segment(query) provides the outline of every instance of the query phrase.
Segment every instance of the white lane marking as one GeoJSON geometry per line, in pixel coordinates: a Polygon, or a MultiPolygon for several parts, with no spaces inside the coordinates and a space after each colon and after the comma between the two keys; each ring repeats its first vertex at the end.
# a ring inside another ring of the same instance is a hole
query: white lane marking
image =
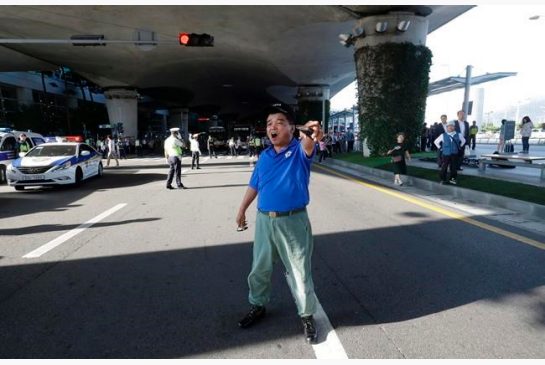
{"type": "Polygon", "coordinates": [[[246,156],[237,156],[237,159],[242,159],[246,156]]]}
{"type": "MultiPolygon", "coordinates": [[[[318,336],[318,343],[312,345],[314,351],[317,359],[348,359],[346,352],[339,339],[316,295],[316,311],[313,316],[318,336]]],[[[285,277],[286,281],[294,299],[297,302],[296,298],[298,295],[294,289],[294,277],[286,272],[285,277]]]]}
{"type": "Polygon", "coordinates": [[[314,351],[317,359],[348,359],[346,352],[339,339],[319,301],[317,299],[317,310],[313,317],[314,317],[319,340],[324,339],[323,341],[312,345],[314,351]]]}
{"type": "Polygon", "coordinates": [[[226,159],[231,159],[234,157],[232,156],[227,156],[226,159]]]}
{"type": "Polygon", "coordinates": [[[201,163],[203,163],[207,162],[210,158],[211,157],[205,157],[203,158],[201,163]]]}
{"type": "Polygon", "coordinates": [[[23,258],[37,258],[58,246],[82,232],[86,229],[90,227],[99,222],[110,215],[121,209],[127,205],[127,203],[121,203],[106,211],[86,222],[68,232],[49,242],[35,250],[23,256],[23,258]]]}

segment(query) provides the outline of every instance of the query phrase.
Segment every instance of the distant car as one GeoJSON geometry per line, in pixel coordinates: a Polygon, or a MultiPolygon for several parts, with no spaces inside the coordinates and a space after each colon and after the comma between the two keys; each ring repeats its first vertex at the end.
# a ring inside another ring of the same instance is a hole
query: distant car
{"type": "Polygon", "coordinates": [[[90,146],[84,143],[68,142],[63,143],[47,143],[39,145],[31,149],[26,155],[15,160],[8,166],[7,171],[8,184],[18,190],[22,190],[27,186],[63,185],[68,184],[73,184],[77,185],[84,180],[94,176],[102,176],[103,172],[103,167],[100,154],[90,146]]]}
{"type": "Polygon", "coordinates": [[[26,134],[31,147],[33,147],[46,142],[43,136],[37,133],[29,132],[16,131],[9,128],[0,128],[0,184],[6,183],[6,172],[7,166],[18,156],[18,139],[21,134],[26,134]]]}

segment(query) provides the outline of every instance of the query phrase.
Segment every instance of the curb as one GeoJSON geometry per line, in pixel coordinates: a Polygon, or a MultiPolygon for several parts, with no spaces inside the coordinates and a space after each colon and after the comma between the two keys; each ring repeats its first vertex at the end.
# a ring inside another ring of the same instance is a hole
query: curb
{"type": "MultiPolygon", "coordinates": [[[[478,203],[511,210],[525,216],[541,219],[545,219],[545,206],[515,199],[488,193],[450,185],[442,185],[438,183],[423,179],[410,176],[406,176],[408,185],[428,191],[439,194],[449,195],[453,197],[464,201],[478,203]]],[[[392,172],[364,166],[340,160],[328,159],[326,165],[333,167],[343,167],[360,173],[359,176],[366,177],[361,174],[369,175],[383,179],[392,180],[392,172]]]]}

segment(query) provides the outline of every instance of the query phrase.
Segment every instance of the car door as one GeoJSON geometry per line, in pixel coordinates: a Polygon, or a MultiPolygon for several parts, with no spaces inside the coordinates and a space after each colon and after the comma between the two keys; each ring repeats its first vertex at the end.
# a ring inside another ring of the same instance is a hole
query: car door
{"type": "Polygon", "coordinates": [[[86,178],[95,174],[97,170],[98,159],[95,158],[96,153],[90,146],[83,144],[79,144],[79,155],[80,165],[82,169],[84,177],[86,178]],[[81,152],[86,151],[87,156],[83,156],[81,152]]]}

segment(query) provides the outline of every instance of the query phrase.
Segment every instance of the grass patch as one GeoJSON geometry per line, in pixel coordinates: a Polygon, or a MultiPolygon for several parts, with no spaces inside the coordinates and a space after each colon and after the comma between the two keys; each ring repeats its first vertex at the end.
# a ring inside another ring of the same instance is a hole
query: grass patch
{"type": "MultiPolygon", "coordinates": [[[[545,188],[526,184],[506,181],[475,176],[458,175],[457,182],[457,186],[470,189],[525,201],[538,204],[545,205],[545,188]]],[[[333,158],[349,162],[387,171],[393,171],[393,168],[390,157],[364,157],[359,153],[335,155],[333,158]]],[[[408,166],[407,172],[409,176],[420,178],[436,182],[439,182],[439,171],[435,169],[430,169],[413,166],[408,166]]],[[[435,152],[413,153],[412,158],[432,157],[436,156],[435,152]]]]}

